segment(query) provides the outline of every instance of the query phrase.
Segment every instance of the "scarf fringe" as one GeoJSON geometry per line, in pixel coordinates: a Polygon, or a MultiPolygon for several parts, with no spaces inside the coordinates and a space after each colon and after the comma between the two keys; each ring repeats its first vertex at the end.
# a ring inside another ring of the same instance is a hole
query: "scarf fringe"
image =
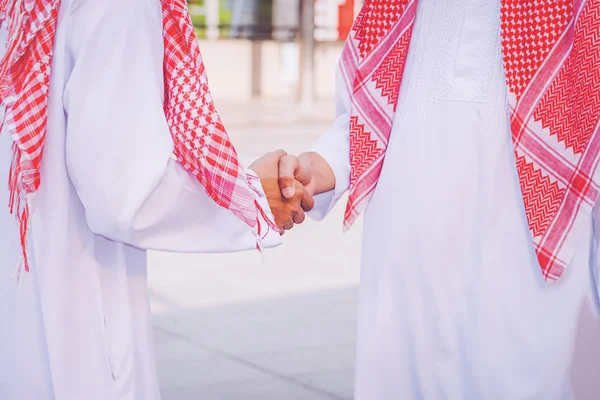
{"type": "MultiPolygon", "coordinates": [[[[267,235],[270,231],[272,229],[279,231],[279,229],[274,221],[270,219],[264,209],[257,200],[254,201],[257,212],[256,224],[256,228],[254,233],[256,238],[256,248],[261,256],[261,265],[266,266],[265,254],[262,247],[262,242],[267,235]],[[266,230],[263,235],[263,224],[261,224],[261,219],[264,221],[266,230]]],[[[252,189],[254,187],[251,185],[252,189]]]]}
{"type": "Polygon", "coordinates": [[[264,209],[257,200],[254,201],[257,212],[255,234],[257,241],[256,246],[258,251],[262,253],[262,242],[271,230],[272,229],[279,231],[279,229],[274,221],[271,220],[267,214],[264,209]],[[263,235],[263,226],[266,230],[263,235]],[[264,226],[261,222],[261,219],[264,223],[264,226]]]}
{"type": "Polygon", "coordinates": [[[58,11],[60,0],[49,0],[42,8],[37,0],[0,0],[0,21],[2,28],[8,30],[8,36],[6,42],[6,52],[0,63],[0,101],[5,108],[4,116],[0,122],[0,129],[8,123],[8,127],[13,138],[13,154],[8,181],[9,195],[9,210],[16,218],[19,223],[20,241],[22,251],[21,260],[12,278],[22,280],[22,271],[29,272],[30,268],[27,253],[27,239],[30,211],[30,201],[39,184],[39,159],[29,162],[26,153],[29,149],[18,147],[21,142],[19,127],[23,125],[22,120],[15,120],[15,112],[14,107],[20,96],[39,96],[39,93],[27,93],[21,92],[22,88],[26,87],[27,81],[23,81],[17,72],[23,68],[23,64],[31,47],[36,46],[36,40],[41,37],[48,39],[43,35],[47,30],[49,23],[55,23],[58,11]]]}
{"type": "MultiPolygon", "coordinates": [[[[19,290],[22,286],[24,272],[26,273],[30,271],[26,250],[26,238],[29,215],[29,211],[27,205],[21,210],[21,185],[19,185],[19,177],[21,173],[21,153],[16,143],[13,146],[13,155],[10,169],[8,187],[10,192],[9,199],[9,209],[11,214],[15,214],[15,207],[17,211],[16,218],[19,223],[20,241],[22,253],[16,267],[10,278],[16,282],[19,290]]],[[[21,42],[20,40],[10,40],[10,36],[17,34],[23,36],[18,27],[22,24],[26,12],[24,8],[19,12],[16,18],[14,18],[14,10],[23,6],[23,0],[0,0],[0,24],[9,23],[5,28],[8,32],[9,38],[6,43],[7,49],[5,56],[0,65],[0,77],[7,77],[7,71],[12,60],[10,59],[13,55],[15,44],[21,42]],[[9,47],[12,42],[14,47],[9,47]]],[[[0,132],[4,129],[8,114],[10,112],[8,103],[9,97],[7,94],[3,93],[0,100],[6,108],[0,121],[0,132]]]]}
{"type": "Polygon", "coordinates": [[[22,250],[22,259],[20,263],[25,271],[29,273],[29,264],[27,254],[27,238],[29,218],[30,214],[27,202],[27,194],[23,191],[21,175],[22,171],[21,157],[22,155],[20,150],[16,144],[13,144],[13,157],[11,165],[8,184],[10,193],[9,200],[9,209],[11,214],[15,214],[20,227],[20,242],[22,250]]]}
{"type": "MultiPolygon", "coordinates": [[[[271,229],[278,231],[280,231],[275,221],[271,220],[268,215],[258,201],[255,198],[254,203],[256,213],[256,222],[254,234],[257,239],[256,248],[262,255],[262,240],[267,236],[271,229]],[[263,224],[261,224],[261,220],[265,222],[264,226],[266,231],[263,235],[263,224]]],[[[260,178],[256,175],[246,172],[246,179],[248,186],[254,193],[257,197],[264,197],[263,192],[257,187],[262,187],[260,178]]],[[[264,256],[263,258],[263,265],[264,263],[264,256]]]]}

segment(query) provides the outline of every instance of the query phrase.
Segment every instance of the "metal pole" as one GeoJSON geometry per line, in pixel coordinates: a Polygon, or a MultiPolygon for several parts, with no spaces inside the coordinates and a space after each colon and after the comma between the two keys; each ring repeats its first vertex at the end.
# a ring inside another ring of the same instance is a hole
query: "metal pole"
{"type": "Polygon", "coordinates": [[[315,98],[314,81],[314,65],[315,39],[314,35],[315,27],[314,17],[315,7],[314,0],[301,0],[302,3],[301,16],[300,60],[301,64],[300,71],[300,97],[303,108],[309,108],[313,106],[315,98]]]}
{"type": "Polygon", "coordinates": [[[206,30],[207,39],[212,39],[210,40],[218,39],[219,35],[219,0],[205,0],[205,10],[206,22],[207,32],[206,30]]]}
{"type": "Polygon", "coordinates": [[[251,40],[251,58],[252,62],[251,69],[251,92],[253,97],[260,97],[262,93],[262,40],[251,40]]]}

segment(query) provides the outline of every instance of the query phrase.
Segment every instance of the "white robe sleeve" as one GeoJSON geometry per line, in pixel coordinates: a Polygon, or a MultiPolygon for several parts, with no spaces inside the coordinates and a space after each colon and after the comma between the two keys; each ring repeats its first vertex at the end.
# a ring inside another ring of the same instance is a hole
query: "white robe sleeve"
{"type": "Polygon", "coordinates": [[[350,157],[349,118],[349,98],[341,80],[342,79],[338,69],[337,77],[336,102],[336,110],[337,118],[330,128],[316,141],[311,150],[321,156],[329,165],[332,169],[335,176],[336,184],[334,190],[314,196],[315,205],[312,211],[307,215],[316,220],[323,220],[339,200],[349,188],[351,168],[350,157]]]}
{"type": "MultiPolygon", "coordinates": [[[[163,61],[162,17],[159,0],[107,0],[84,2],[71,12],[69,28],[69,52],[73,68],[65,89],[63,101],[67,118],[66,160],[69,176],[84,206],[89,227],[94,233],[112,240],[147,249],[182,252],[226,252],[253,249],[256,245],[252,229],[229,211],[213,203],[197,180],[172,159],[173,143],[163,112],[163,61]]],[[[280,244],[279,234],[273,230],[263,241],[264,248],[280,244]]],[[[270,209],[260,186],[256,197],[268,213],[270,209]]]]}
{"type": "Polygon", "coordinates": [[[594,239],[592,255],[590,259],[591,264],[592,290],[593,298],[597,313],[600,315],[600,206],[597,202],[593,211],[593,223],[594,239]]]}

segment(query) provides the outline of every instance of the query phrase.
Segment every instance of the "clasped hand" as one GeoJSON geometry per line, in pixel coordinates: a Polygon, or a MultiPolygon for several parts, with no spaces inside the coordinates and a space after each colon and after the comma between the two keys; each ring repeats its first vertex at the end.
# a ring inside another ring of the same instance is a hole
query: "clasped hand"
{"type": "Polygon", "coordinates": [[[297,157],[289,155],[284,150],[279,150],[264,155],[253,163],[250,168],[259,176],[271,210],[281,234],[293,228],[295,224],[301,224],[306,218],[305,213],[311,210],[314,205],[314,185],[312,181],[310,167],[308,163],[297,157]]]}

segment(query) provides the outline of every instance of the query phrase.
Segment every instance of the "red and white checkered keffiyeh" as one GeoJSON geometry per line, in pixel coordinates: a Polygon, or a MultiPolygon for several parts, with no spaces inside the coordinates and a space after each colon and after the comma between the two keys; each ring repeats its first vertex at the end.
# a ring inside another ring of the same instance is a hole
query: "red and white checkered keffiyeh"
{"type": "MultiPolygon", "coordinates": [[[[230,210],[255,230],[258,248],[263,232],[276,225],[260,207],[244,169],[240,166],[237,154],[217,113],[209,91],[205,69],[185,0],[161,0],[163,19],[165,100],[164,111],[173,138],[176,157],[183,167],[197,178],[211,198],[219,205],[230,210]]],[[[29,212],[27,197],[35,193],[40,185],[40,168],[46,131],[48,97],[53,46],[60,4],[60,0],[0,0],[0,20],[8,25],[7,53],[0,63],[0,98],[6,109],[5,122],[14,142],[14,156],[9,180],[11,213],[16,213],[20,222],[24,267],[28,270],[26,241],[29,212]]]]}
{"type": "MultiPolygon", "coordinates": [[[[600,190],[600,34],[600,0],[502,0],[501,20],[503,55],[508,90],[512,134],[521,189],[529,225],[544,278],[553,282],[562,275],[571,258],[583,227],[588,221],[600,190]]],[[[351,189],[345,217],[345,227],[349,228],[367,204],[378,182],[390,135],[418,0],[366,0],[358,16],[341,58],[341,69],[351,100],[350,130],[351,154],[351,189]]]]}

